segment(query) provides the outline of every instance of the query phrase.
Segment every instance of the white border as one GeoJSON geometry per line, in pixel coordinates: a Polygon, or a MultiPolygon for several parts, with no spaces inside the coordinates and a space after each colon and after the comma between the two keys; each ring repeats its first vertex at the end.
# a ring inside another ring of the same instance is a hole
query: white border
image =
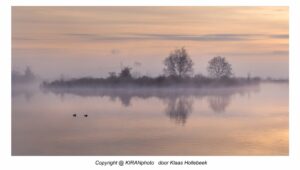
{"type": "MultiPolygon", "coordinates": [[[[197,169],[201,168],[206,169],[271,169],[299,169],[300,159],[300,140],[299,136],[300,116],[300,95],[299,91],[300,87],[300,24],[300,1],[296,0],[202,0],[132,0],[110,0],[108,1],[96,0],[4,0],[0,1],[0,81],[0,112],[1,116],[0,121],[0,133],[1,137],[0,144],[0,169],[62,169],[100,169],[105,167],[95,166],[94,160],[124,160],[128,159],[141,160],[192,160],[208,160],[208,166],[196,167],[198,166],[190,166],[187,168],[197,169]],[[155,6],[239,6],[290,6],[290,55],[289,59],[290,77],[290,127],[289,131],[290,137],[290,152],[289,156],[278,157],[278,156],[268,157],[270,156],[262,157],[253,156],[239,157],[208,157],[204,156],[194,157],[102,157],[98,156],[84,157],[73,157],[69,156],[63,157],[31,157],[11,156],[11,82],[10,78],[11,70],[11,6],[42,6],[89,6],[93,5],[114,6],[142,6],[146,5],[155,6]]],[[[148,166],[143,168],[164,168],[180,169],[184,166],[148,166]]],[[[124,166],[125,169],[140,169],[140,166],[124,166]]]]}

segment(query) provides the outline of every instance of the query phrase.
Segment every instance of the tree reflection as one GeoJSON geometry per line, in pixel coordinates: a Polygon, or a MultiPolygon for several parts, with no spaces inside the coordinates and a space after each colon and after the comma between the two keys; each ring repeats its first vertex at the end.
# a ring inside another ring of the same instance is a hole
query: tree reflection
{"type": "Polygon", "coordinates": [[[221,113],[225,112],[227,107],[229,106],[230,102],[230,96],[228,95],[216,95],[214,96],[210,96],[208,99],[209,105],[212,110],[216,113],[221,113]]]}
{"type": "Polygon", "coordinates": [[[171,119],[175,121],[175,123],[183,125],[186,123],[186,120],[188,116],[192,111],[192,99],[185,97],[180,97],[176,98],[173,98],[169,100],[168,100],[167,104],[166,113],[171,119]]]}
{"type": "Polygon", "coordinates": [[[156,98],[163,101],[166,101],[166,106],[165,113],[173,120],[177,123],[184,125],[186,122],[189,115],[192,111],[193,99],[206,100],[210,109],[215,113],[221,113],[225,112],[227,107],[230,105],[232,97],[233,96],[238,94],[242,96],[245,94],[255,93],[259,92],[259,86],[245,86],[247,87],[225,88],[218,88],[214,89],[210,88],[205,89],[193,88],[184,89],[180,88],[113,88],[49,88],[44,88],[43,91],[47,92],[49,91],[58,95],[71,94],[83,97],[108,97],[113,103],[117,100],[121,102],[124,107],[136,107],[132,99],[135,98],[139,99],[144,100],[152,98],[156,98]]]}
{"type": "Polygon", "coordinates": [[[34,97],[35,93],[34,89],[25,87],[16,87],[12,86],[12,89],[11,94],[12,98],[16,98],[20,96],[25,97],[23,98],[27,101],[26,102],[32,101],[30,100],[34,97]]]}
{"type": "Polygon", "coordinates": [[[123,95],[119,96],[119,98],[123,106],[127,107],[130,106],[132,96],[126,95],[123,95]]]}

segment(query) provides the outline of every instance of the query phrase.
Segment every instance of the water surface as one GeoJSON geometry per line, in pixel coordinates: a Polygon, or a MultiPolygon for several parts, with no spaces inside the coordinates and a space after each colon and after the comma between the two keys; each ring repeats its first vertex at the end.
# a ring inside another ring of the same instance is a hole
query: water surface
{"type": "Polygon", "coordinates": [[[258,86],[218,89],[114,89],[90,90],[92,89],[70,90],[63,89],[49,90],[37,88],[25,88],[13,87],[12,96],[12,155],[285,155],[289,155],[288,134],[288,84],[280,83],[275,84],[269,83],[263,83],[258,86]]]}

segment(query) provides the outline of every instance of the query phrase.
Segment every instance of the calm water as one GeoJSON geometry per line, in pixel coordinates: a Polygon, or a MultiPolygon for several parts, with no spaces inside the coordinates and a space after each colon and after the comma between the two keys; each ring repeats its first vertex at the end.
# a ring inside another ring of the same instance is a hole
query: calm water
{"type": "Polygon", "coordinates": [[[288,84],[276,84],[266,83],[259,86],[230,89],[210,89],[202,90],[167,89],[103,90],[93,91],[85,89],[79,90],[42,90],[38,88],[24,88],[14,87],[12,93],[12,155],[285,155],[289,155],[288,134],[288,84]],[[89,117],[84,117],[85,113],[89,117]],[[73,117],[76,112],[77,116],[73,117]]]}

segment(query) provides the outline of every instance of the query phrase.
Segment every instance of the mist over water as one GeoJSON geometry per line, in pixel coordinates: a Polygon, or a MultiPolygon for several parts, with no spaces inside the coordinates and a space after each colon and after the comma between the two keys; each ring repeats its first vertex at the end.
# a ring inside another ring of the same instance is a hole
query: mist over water
{"type": "Polygon", "coordinates": [[[288,125],[289,37],[289,10],[288,6],[278,7],[245,7],[229,6],[207,7],[203,6],[145,7],[109,7],[105,6],[93,7],[16,6],[12,8],[11,29],[12,63],[12,155],[184,155],[289,155],[288,125]]]}
{"type": "Polygon", "coordinates": [[[12,155],[19,155],[288,155],[289,151],[288,142],[288,83],[262,83],[258,85],[239,87],[217,88],[134,88],[118,88],[114,89],[104,88],[95,89],[85,88],[59,88],[47,89],[36,86],[22,89],[13,85],[12,96],[12,155]]]}

